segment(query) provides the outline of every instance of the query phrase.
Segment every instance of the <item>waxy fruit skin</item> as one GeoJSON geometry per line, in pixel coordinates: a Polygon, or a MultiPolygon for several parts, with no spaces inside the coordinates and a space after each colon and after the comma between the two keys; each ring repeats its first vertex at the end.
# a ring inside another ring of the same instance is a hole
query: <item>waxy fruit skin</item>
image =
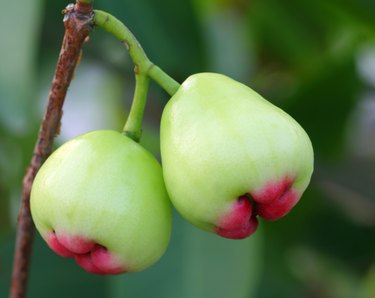
{"type": "Polygon", "coordinates": [[[250,88],[223,75],[211,73],[201,73],[190,76],[168,102],[163,112],[161,123],[161,153],[164,179],[171,201],[179,212],[189,221],[202,229],[214,232],[226,238],[240,239],[249,236],[257,229],[257,216],[270,220],[275,220],[286,215],[297,202],[308,185],[313,171],[313,150],[309,137],[298,123],[289,115],[263,98],[250,88]]]}
{"type": "Polygon", "coordinates": [[[44,239],[55,252],[64,257],[74,257],[77,263],[87,271],[99,274],[114,274],[142,270],[155,262],[163,255],[169,242],[171,227],[171,207],[163,180],[161,166],[152,155],[137,143],[118,132],[107,130],[101,130],[88,133],[69,141],[56,150],[46,161],[39,171],[32,186],[31,199],[31,211],[36,227],[44,239]]]}

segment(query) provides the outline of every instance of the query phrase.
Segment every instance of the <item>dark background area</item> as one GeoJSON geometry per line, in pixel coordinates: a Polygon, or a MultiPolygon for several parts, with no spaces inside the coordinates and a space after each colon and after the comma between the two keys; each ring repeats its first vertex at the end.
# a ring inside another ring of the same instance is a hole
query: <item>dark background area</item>
{"type": "MultiPolygon", "coordinates": [[[[83,271],[74,262],[55,255],[37,235],[33,255],[29,286],[29,297],[141,297],[218,298],[271,297],[368,298],[375,297],[375,2],[371,0],[251,0],[198,0],[194,1],[150,0],[95,0],[95,8],[108,11],[124,22],[138,38],[151,60],[180,82],[193,73],[207,71],[224,73],[250,86],[266,98],[292,115],[306,130],[310,136],[315,150],[315,170],[311,184],[298,204],[288,216],[276,222],[260,221],[260,228],[254,236],[242,241],[231,241],[200,231],[187,223],[175,212],[170,246],[166,254],[157,264],[143,272],[111,277],[94,276],[83,271]]],[[[21,4],[17,1],[2,1],[0,16],[0,297],[7,297],[12,263],[16,220],[23,176],[30,159],[44,108],[63,34],[61,10],[69,3],[62,1],[29,0],[21,4]]],[[[85,46],[82,61],[77,70],[66,101],[61,132],[56,145],[85,132],[96,129],[122,129],[129,109],[134,87],[133,66],[124,47],[111,36],[96,28],[85,46]]],[[[147,105],[142,144],[159,157],[159,123],[162,110],[169,97],[156,84],[152,84],[147,105]]]]}

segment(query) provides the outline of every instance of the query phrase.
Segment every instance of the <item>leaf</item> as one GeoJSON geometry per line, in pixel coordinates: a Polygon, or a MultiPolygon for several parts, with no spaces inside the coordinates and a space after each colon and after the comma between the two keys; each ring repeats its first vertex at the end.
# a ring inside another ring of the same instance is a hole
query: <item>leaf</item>
{"type": "Polygon", "coordinates": [[[32,0],[22,3],[22,8],[16,1],[6,1],[2,3],[2,11],[4,12],[0,20],[0,35],[2,39],[0,49],[1,64],[0,71],[0,124],[6,125],[10,129],[17,131],[26,129],[33,97],[29,95],[35,91],[36,84],[35,79],[36,78],[34,61],[38,44],[38,38],[41,15],[41,0],[32,0]]]}
{"type": "Polygon", "coordinates": [[[262,239],[261,231],[257,231],[256,234],[245,240],[228,240],[206,232],[201,231],[187,222],[175,213],[173,231],[170,245],[166,253],[157,264],[142,272],[123,275],[109,278],[109,289],[111,298],[129,297],[180,298],[241,298],[250,297],[254,291],[260,276],[261,264],[260,254],[262,239]]]}
{"type": "Polygon", "coordinates": [[[262,266],[261,257],[261,240],[262,236],[259,230],[253,235],[246,239],[238,241],[221,238],[216,235],[201,231],[190,225],[185,227],[186,233],[184,248],[185,277],[184,281],[186,297],[203,298],[239,298],[252,297],[255,291],[259,279],[262,266]]]}
{"type": "Polygon", "coordinates": [[[359,80],[356,73],[356,67],[353,58],[349,58],[338,61],[325,61],[328,63],[314,74],[309,80],[305,80],[297,92],[289,99],[285,110],[293,116],[305,129],[309,135],[314,145],[315,153],[325,158],[332,157],[341,152],[345,139],[345,128],[349,116],[357,100],[360,84],[359,80]]]}

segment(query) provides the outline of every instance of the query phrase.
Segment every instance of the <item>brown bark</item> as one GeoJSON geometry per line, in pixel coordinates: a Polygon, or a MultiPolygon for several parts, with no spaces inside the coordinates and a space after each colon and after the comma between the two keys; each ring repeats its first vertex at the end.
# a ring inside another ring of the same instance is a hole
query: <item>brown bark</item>
{"type": "Polygon", "coordinates": [[[34,233],[34,227],[30,212],[30,194],[32,184],[37,172],[52,150],[54,137],[59,133],[60,124],[62,113],[62,108],[68,87],[72,79],[75,68],[79,60],[82,46],[91,31],[92,25],[93,14],[91,5],[80,3],[78,0],[76,5],[70,5],[62,12],[65,14],[64,19],[65,32],[61,50],[57,63],[51,89],[48,98],[48,102],[46,110],[36,143],[31,161],[23,181],[23,187],[22,198],[18,218],[16,242],[13,267],[10,295],[11,298],[21,298],[26,296],[26,291],[32,248],[34,233]]]}

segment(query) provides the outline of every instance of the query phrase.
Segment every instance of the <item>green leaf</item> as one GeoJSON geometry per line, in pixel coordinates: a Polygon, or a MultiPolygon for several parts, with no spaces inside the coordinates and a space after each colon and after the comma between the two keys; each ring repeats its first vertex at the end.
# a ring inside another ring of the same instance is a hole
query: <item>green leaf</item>
{"type": "Polygon", "coordinates": [[[260,254],[262,239],[261,231],[257,231],[253,236],[244,240],[230,240],[221,238],[215,235],[202,231],[188,223],[177,214],[174,214],[174,226],[170,245],[166,253],[157,264],[142,272],[109,278],[109,289],[111,298],[129,297],[180,298],[243,298],[250,297],[255,290],[261,271],[261,261],[260,254]]]}
{"type": "Polygon", "coordinates": [[[6,126],[10,129],[18,131],[26,128],[33,99],[32,95],[36,85],[35,78],[36,78],[34,61],[38,44],[41,15],[41,8],[42,1],[38,0],[31,0],[20,4],[14,1],[3,1],[1,10],[2,14],[0,20],[0,35],[2,39],[0,49],[1,64],[0,71],[0,123],[6,126]]]}
{"type": "Polygon", "coordinates": [[[358,98],[360,83],[356,71],[355,61],[351,57],[338,61],[326,60],[326,65],[314,74],[308,79],[304,80],[301,86],[289,100],[285,109],[289,113],[305,128],[311,139],[314,146],[315,153],[325,158],[334,156],[341,152],[345,139],[346,134],[344,129],[347,123],[348,118],[358,98]]]}
{"type": "Polygon", "coordinates": [[[216,235],[204,232],[192,226],[185,226],[186,234],[184,246],[184,254],[185,276],[184,280],[186,297],[203,298],[239,298],[252,297],[259,280],[262,263],[261,260],[261,242],[262,234],[259,230],[253,235],[246,239],[238,241],[221,238],[216,235]]]}

